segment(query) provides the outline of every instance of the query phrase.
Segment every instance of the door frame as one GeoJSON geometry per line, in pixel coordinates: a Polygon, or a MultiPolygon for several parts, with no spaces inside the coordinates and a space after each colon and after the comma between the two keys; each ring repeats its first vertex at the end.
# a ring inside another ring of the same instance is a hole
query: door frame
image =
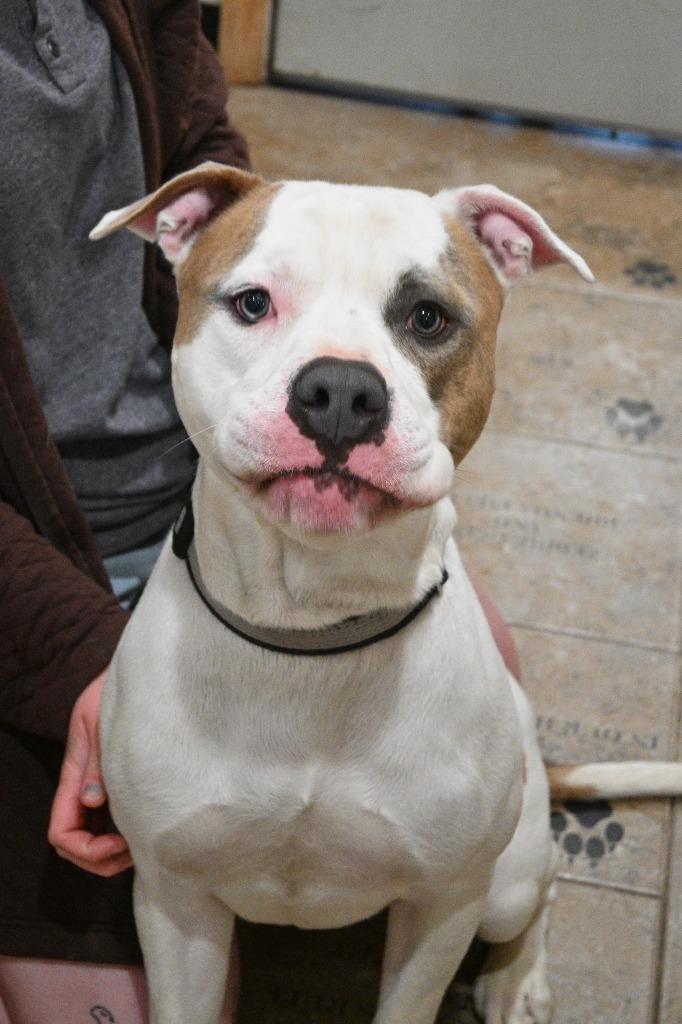
{"type": "Polygon", "coordinates": [[[218,53],[229,84],[262,84],[267,80],[273,22],[274,0],[220,0],[220,12],[218,38],[218,53]]]}

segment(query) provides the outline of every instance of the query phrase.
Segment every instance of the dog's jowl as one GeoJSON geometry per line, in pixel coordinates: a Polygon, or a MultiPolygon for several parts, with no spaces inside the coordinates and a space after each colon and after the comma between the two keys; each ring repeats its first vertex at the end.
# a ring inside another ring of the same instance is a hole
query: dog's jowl
{"type": "Polygon", "coordinates": [[[267,184],[250,174],[206,164],[170,182],[150,198],[103,218],[96,238],[125,225],[159,244],[176,271],[181,306],[173,355],[175,400],[200,456],[192,497],[124,634],[106,682],[101,723],[105,777],[115,820],[129,843],[136,868],[135,909],[149,983],[153,1024],[216,1024],[222,1000],[234,917],[314,928],[344,926],[389,906],[389,922],[376,1024],[432,1024],[447,986],[474,935],[496,943],[476,988],[477,1003],[489,1024],[548,1020],[544,936],[553,865],[547,782],[526,697],[505,669],[452,540],[454,470],[481,433],[493,395],[495,334],[507,289],[525,274],[562,261],[590,281],[586,264],[528,207],[489,185],[442,192],[434,197],[410,191],[310,183],[267,184]]]}

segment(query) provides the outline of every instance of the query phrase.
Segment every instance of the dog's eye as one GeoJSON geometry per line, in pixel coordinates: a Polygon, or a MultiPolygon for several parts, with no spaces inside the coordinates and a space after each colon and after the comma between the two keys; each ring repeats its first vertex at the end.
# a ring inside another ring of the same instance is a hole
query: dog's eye
{"type": "Polygon", "coordinates": [[[239,317],[247,323],[255,323],[263,319],[269,312],[271,303],[269,293],[263,289],[254,288],[243,292],[234,299],[234,307],[239,317]]]}
{"type": "Polygon", "coordinates": [[[438,307],[432,303],[425,300],[417,304],[412,311],[407,321],[407,327],[415,334],[421,338],[430,340],[438,337],[444,330],[447,325],[447,321],[438,307]]]}

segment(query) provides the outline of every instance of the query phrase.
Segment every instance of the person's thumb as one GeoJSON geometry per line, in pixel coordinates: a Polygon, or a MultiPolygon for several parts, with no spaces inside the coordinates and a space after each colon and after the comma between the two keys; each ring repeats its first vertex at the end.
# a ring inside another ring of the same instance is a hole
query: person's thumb
{"type": "Polygon", "coordinates": [[[106,792],[102,775],[101,760],[97,715],[101,686],[98,679],[92,689],[93,700],[84,695],[84,706],[82,710],[82,725],[86,734],[87,750],[87,755],[83,766],[80,787],[80,799],[84,806],[92,808],[97,808],[106,802],[106,792]]]}

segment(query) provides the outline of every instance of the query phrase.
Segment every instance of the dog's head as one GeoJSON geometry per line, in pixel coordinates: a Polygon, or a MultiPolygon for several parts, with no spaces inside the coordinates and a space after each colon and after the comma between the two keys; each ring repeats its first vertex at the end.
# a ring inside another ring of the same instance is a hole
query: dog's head
{"type": "Polygon", "coordinates": [[[97,239],[124,225],[158,244],[175,268],[181,304],[173,352],[175,394],[180,414],[202,457],[238,488],[264,518],[305,531],[328,532],[369,529],[397,513],[433,504],[449,492],[455,467],[477,439],[488,414],[494,388],[494,340],[506,290],[516,279],[545,266],[565,261],[587,280],[593,279],[584,261],[558,238],[535,211],[490,185],[445,191],[433,197],[412,191],[306,182],[266,183],[254,175],[215,164],[207,164],[176,178],[139,203],[107,215],[91,234],[97,239]]]}

